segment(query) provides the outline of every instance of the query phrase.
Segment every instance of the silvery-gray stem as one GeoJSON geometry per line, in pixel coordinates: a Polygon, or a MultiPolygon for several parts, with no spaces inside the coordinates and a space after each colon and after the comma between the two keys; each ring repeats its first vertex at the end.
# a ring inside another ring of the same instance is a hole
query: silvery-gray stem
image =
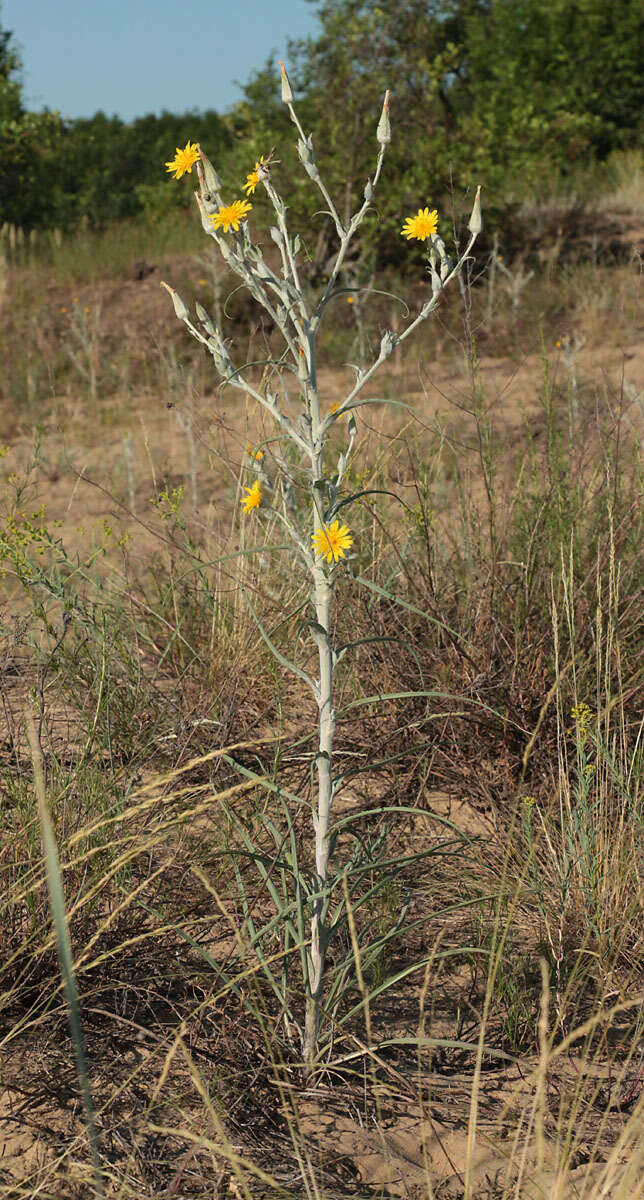
{"type": "MultiPolygon", "coordinates": [[[[318,694],[319,739],[316,760],[317,790],[317,808],[313,816],[315,835],[315,896],[312,907],[309,988],[305,1023],[304,1054],[304,1074],[308,1078],[313,1068],[319,1032],[326,951],[325,919],[328,899],[329,851],[328,836],[332,798],[332,762],[335,719],[333,704],[333,655],[331,643],[330,614],[334,575],[326,572],[321,558],[317,558],[312,565],[316,621],[315,638],[317,644],[319,669],[318,694]]],[[[313,523],[315,533],[323,532],[325,525],[322,499],[323,493],[316,485],[324,479],[322,454],[320,449],[313,457],[312,467],[313,523]]],[[[312,443],[318,442],[321,419],[317,389],[314,385],[311,395],[312,443]]],[[[313,379],[316,365],[313,361],[313,379]]]]}

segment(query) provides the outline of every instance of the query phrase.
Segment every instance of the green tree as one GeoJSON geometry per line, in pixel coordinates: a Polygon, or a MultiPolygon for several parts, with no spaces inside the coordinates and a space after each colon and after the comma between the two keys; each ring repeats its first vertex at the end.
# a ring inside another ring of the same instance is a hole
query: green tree
{"type": "MultiPolygon", "coordinates": [[[[394,6],[374,0],[325,0],[318,6],[319,35],[288,44],[288,73],[298,94],[298,109],[306,129],[313,132],[317,161],[345,221],[361,202],[364,185],[373,169],[377,151],[375,131],[385,91],[390,88],[393,135],[377,210],[361,229],[359,255],[371,251],[386,255],[392,248],[392,231],[410,209],[439,201],[449,184],[455,128],[450,99],[450,81],[459,65],[461,52],[456,40],[463,23],[454,4],[441,0],[402,0],[394,6]]],[[[310,208],[311,186],[293,166],[284,108],[279,103],[277,64],[270,63],[246,85],[244,102],[233,113],[238,140],[253,148],[249,158],[276,143],[289,179],[289,196],[301,223],[310,208]],[[258,143],[258,128],[264,143],[258,143]]],[[[310,236],[310,250],[316,263],[325,259],[328,221],[319,213],[310,236]]]]}
{"type": "Polygon", "coordinates": [[[566,172],[576,161],[604,157],[614,149],[636,143],[641,134],[641,117],[644,100],[644,7],[641,0],[502,0],[480,0],[464,12],[463,61],[451,92],[459,126],[481,163],[504,164],[506,170],[518,172],[531,164],[536,172],[545,165],[566,172]]]}

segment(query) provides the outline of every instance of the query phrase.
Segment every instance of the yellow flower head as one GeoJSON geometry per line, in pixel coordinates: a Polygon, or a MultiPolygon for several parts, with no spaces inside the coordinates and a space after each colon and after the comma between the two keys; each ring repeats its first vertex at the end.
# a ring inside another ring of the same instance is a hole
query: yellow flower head
{"type": "Polygon", "coordinates": [[[311,535],[311,540],[317,556],[325,558],[328,563],[336,562],[345,557],[345,552],[354,542],[347,525],[340,526],[337,520],[329,526],[324,525],[322,529],[311,535]]]}
{"type": "Polygon", "coordinates": [[[347,299],[347,303],[352,304],[355,302],[355,298],[352,296],[348,296],[347,299]]]}
{"type": "Polygon", "coordinates": [[[582,733],[585,733],[589,724],[593,718],[593,713],[589,706],[583,701],[572,708],[571,713],[573,720],[582,733]]]}
{"type": "Polygon", "coordinates": [[[251,211],[252,205],[245,200],[237,200],[231,204],[223,207],[209,217],[216,229],[222,228],[226,234],[231,227],[236,232],[238,231],[240,222],[246,219],[247,213],[251,211]]]}
{"type": "Polygon", "coordinates": [[[405,236],[408,240],[412,239],[425,240],[437,232],[438,218],[437,210],[432,210],[431,213],[427,207],[418,211],[415,216],[407,218],[401,231],[401,235],[405,236]]]}
{"type": "Polygon", "coordinates": [[[249,514],[254,509],[259,507],[262,499],[261,488],[259,480],[256,480],[251,487],[244,487],[244,491],[248,494],[243,497],[240,503],[245,514],[249,514]]]}
{"type": "Polygon", "coordinates": [[[172,173],[176,179],[180,179],[185,173],[190,173],[193,165],[199,160],[200,156],[199,147],[195,144],[191,144],[190,139],[183,150],[177,147],[174,159],[165,164],[166,170],[172,173]]]}
{"type": "Polygon", "coordinates": [[[246,182],[243,186],[243,190],[246,192],[247,196],[253,194],[259,182],[259,177],[258,173],[260,165],[264,163],[264,156],[260,156],[260,160],[256,163],[254,168],[247,176],[246,182]]]}
{"type": "Polygon", "coordinates": [[[337,402],[330,406],[329,413],[332,415],[338,412],[341,407],[341,402],[337,402]]]}
{"type": "Polygon", "coordinates": [[[262,461],[264,457],[264,452],[261,450],[254,451],[250,443],[247,443],[246,448],[248,455],[253,459],[258,462],[262,461]]]}

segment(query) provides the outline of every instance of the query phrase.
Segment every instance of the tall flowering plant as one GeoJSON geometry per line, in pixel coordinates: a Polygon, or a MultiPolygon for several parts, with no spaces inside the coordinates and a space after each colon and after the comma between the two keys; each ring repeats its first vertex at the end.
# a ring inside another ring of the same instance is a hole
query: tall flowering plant
{"type": "Polygon", "coordinates": [[[303,962],[307,1001],[301,1040],[306,1075],[311,1073],[316,1057],[323,1007],[327,950],[334,923],[328,919],[332,887],[330,823],[333,798],[339,781],[334,772],[334,676],[342,653],[334,648],[331,623],[332,600],[340,577],[340,566],[355,542],[350,527],[340,517],[353,499],[342,491],[357,432],[354,410],[376,402],[364,394],[367,385],[390,356],[438,308],[442,293],[465,265],[481,227],[480,187],[469,222],[469,239],[463,253],[454,261],[438,232],[438,212],[425,207],[405,220],[401,235],[427,243],[429,294],[414,318],[397,334],[384,330],[377,355],[369,365],[356,369],[355,381],[340,404],[324,408],[318,383],[316,347],[321,324],[328,306],[340,289],[339,282],[349,247],[373,203],[391,133],[389,91],[385,95],[376,133],[378,152],[373,175],[365,183],[362,203],[345,225],[317,167],[312,137],[305,133],[294,107],[289,77],[281,63],[282,98],[296,130],[298,153],[302,168],[320,192],[337,234],[337,249],[325,283],[312,301],[303,286],[300,237],[288,230],[287,209],[274,181],[272,155],[261,156],[243,184],[244,197],[225,203],[218,174],[200,146],[188,142],[166,166],[176,179],[196,167],[199,183],[196,197],[205,234],[214,240],[226,264],[270,317],[286,344],[282,363],[297,377],[300,412],[285,411],[270,386],[253,382],[249,368],[235,365],[220,328],[197,302],[195,319],[178,293],[166,284],[179,319],[211,355],[221,379],[253,400],[271,416],[281,439],[290,442],[295,455],[275,454],[281,485],[270,488],[259,454],[251,457],[256,479],[243,489],[242,510],[253,521],[269,511],[283,526],[292,544],[295,557],[312,582],[309,633],[317,648],[317,674],[313,676],[289,663],[313,693],[318,711],[317,750],[315,757],[316,795],[312,812],[315,852],[314,880],[307,893],[309,935],[303,962]],[[256,188],[263,187],[276,217],[269,234],[278,249],[279,267],[270,266],[249,223],[256,188]],[[330,432],[343,417],[344,446],[334,465],[329,464],[330,432]],[[291,497],[303,488],[308,495],[308,524],[299,521],[291,497]]]}

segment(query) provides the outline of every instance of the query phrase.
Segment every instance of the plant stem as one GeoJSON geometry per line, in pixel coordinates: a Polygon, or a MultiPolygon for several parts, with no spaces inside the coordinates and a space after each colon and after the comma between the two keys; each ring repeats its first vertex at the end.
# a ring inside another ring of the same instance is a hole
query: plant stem
{"type": "MultiPolygon", "coordinates": [[[[317,625],[314,634],[318,649],[319,675],[317,696],[319,725],[319,740],[316,764],[318,789],[317,810],[313,816],[315,834],[316,888],[311,917],[310,967],[303,1052],[305,1079],[310,1077],[315,1060],[321,1015],[321,998],[327,945],[325,923],[328,900],[329,848],[328,834],[332,797],[332,757],[335,720],[333,705],[333,655],[331,643],[330,610],[335,572],[328,575],[318,557],[312,564],[315,612],[317,625]]],[[[325,528],[323,504],[323,470],[322,451],[319,445],[320,408],[315,376],[315,361],[312,353],[310,403],[312,443],[312,498],[314,532],[318,533],[325,528]]]]}

